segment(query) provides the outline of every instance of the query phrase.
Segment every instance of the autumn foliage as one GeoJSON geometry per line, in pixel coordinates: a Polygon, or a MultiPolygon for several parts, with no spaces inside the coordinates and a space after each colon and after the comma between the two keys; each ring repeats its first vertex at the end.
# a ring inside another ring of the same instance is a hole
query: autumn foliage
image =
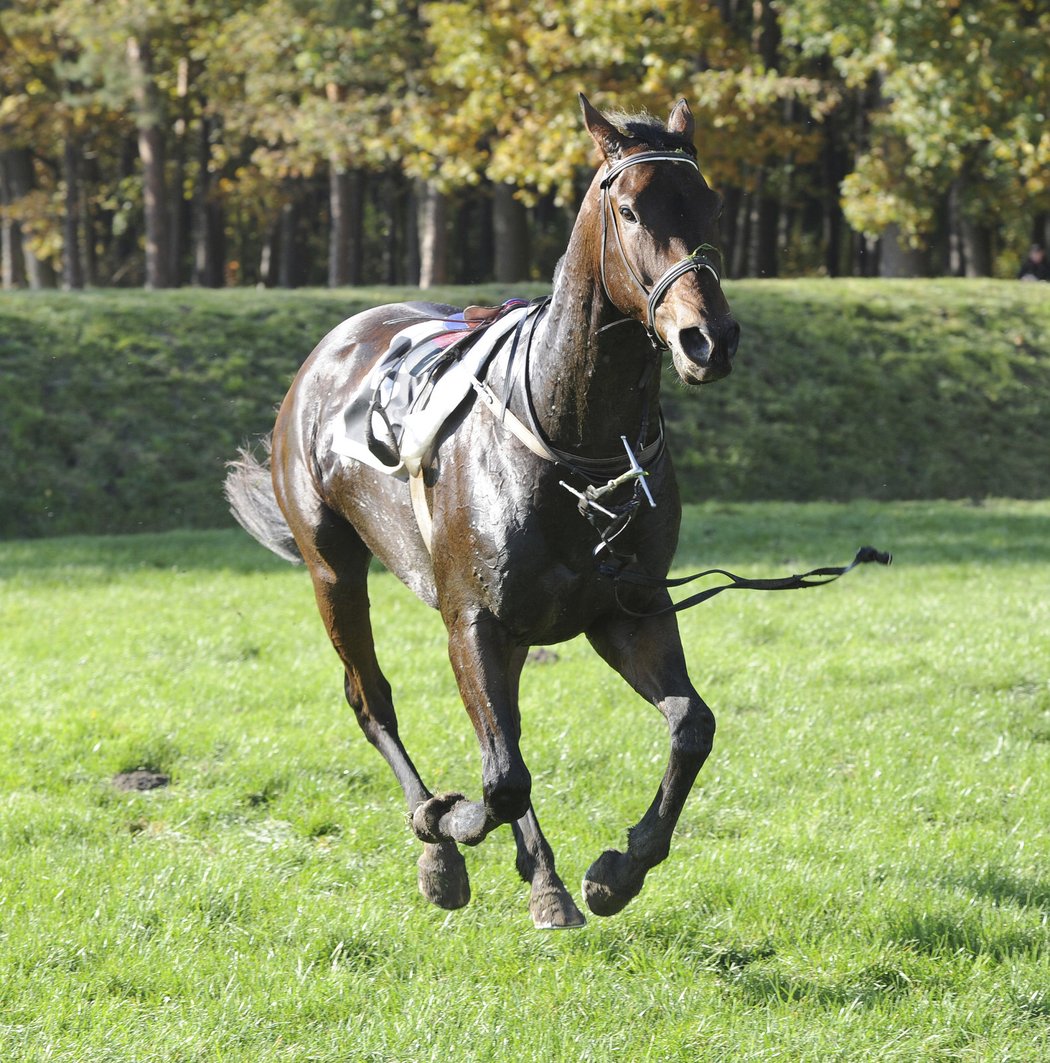
{"type": "Polygon", "coordinates": [[[430,283],[548,278],[563,242],[590,159],[575,100],[582,89],[598,106],[663,113],[685,95],[695,112],[704,173],[725,197],[723,232],[731,274],[1011,274],[1028,241],[1047,237],[1050,7],[1039,0],[791,0],[653,0],[643,6],[628,0],[255,0],[15,0],[0,7],[0,191],[4,286],[107,285],[430,283]]]}

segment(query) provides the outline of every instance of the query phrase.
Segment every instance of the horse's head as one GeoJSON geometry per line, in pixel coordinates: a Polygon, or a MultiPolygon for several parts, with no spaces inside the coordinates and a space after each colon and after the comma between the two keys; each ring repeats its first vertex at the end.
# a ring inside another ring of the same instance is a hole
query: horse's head
{"type": "Polygon", "coordinates": [[[721,255],[718,242],[719,196],[708,187],[697,165],[692,114],[684,98],[673,109],[665,129],[652,119],[636,118],[614,123],[601,114],[581,95],[585,123],[606,164],[595,180],[601,218],[600,273],[606,296],[617,309],[644,324],[656,346],[669,349],[678,375],[686,384],[702,384],[730,373],[740,331],[721,288],[721,255]]]}

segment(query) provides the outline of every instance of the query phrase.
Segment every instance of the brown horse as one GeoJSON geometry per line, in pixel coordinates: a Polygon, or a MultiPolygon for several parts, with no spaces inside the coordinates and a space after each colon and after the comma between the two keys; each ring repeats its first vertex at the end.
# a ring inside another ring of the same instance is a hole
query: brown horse
{"type": "Polygon", "coordinates": [[[238,520],[265,546],[309,567],[320,615],[345,669],[345,694],[366,737],[388,761],[403,789],[423,851],[419,861],[419,889],[439,907],[458,908],[470,899],[467,872],[457,844],[475,845],[500,824],[513,824],[518,870],[531,887],[530,912],[537,927],[581,926],[585,920],[560,879],[530,801],[531,778],[520,751],[519,680],[529,649],[585,634],[599,654],[667,719],[670,759],[654,800],[621,850],[604,851],[585,874],[582,894],[593,913],[610,916],[638,894],[648,871],[667,856],[677,818],[712,745],[715,719],[690,682],[674,614],[663,586],[614,583],[610,567],[663,578],[675,553],[680,521],[679,496],[659,412],[659,360],[665,350],[684,384],[706,383],[728,375],[740,332],[721,289],[716,258],[719,197],[706,185],[696,162],[693,119],[684,99],[673,108],[666,126],[646,116],[608,119],[581,97],[584,121],[603,161],[582,204],[548,304],[530,309],[515,342],[497,350],[475,401],[463,401],[435,440],[413,492],[404,480],[342,455],[332,448],[346,409],[401,328],[452,316],[454,308],[424,302],[387,305],[356,315],[327,334],[308,358],[284,400],[273,431],[270,470],[247,455],[232,465],[226,491],[238,520]],[[428,791],[399,738],[391,691],[375,657],[366,582],[373,554],[444,619],[451,663],[482,753],[482,800],[428,791]]]}

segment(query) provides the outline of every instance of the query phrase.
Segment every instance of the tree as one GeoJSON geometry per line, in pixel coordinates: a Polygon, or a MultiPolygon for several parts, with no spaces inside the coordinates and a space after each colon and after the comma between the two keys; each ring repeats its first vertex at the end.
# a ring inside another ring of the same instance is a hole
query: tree
{"type": "Polygon", "coordinates": [[[990,272],[992,234],[1004,225],[1012,232],[1027,231],[1033,217],[1050,206],[1050,190],[1044,176],[1050,163],[1050,140],[1045,117],[1050,111],[1050,62],[1045,45],[1050,29],[1050,8],[1038,0],[929,0],[920,5],[887,0],[860,6],[842,0],[801,0],[785,7],[785,36],[807,54],[828,56],[847,85],[876,87],[875,102],[853,172],[843,182],[844,209],[852,226],[871,235],[899,234],[900,240],[913,248],[929,248],[942,238],[946,217],[959,245],[960,270],[971,275],[990,272]]]}
{"type": "Polygon", "coordinates": [[[272,189],[257,203],[261,221],[282,208],[295,184],[322,176],[328,181],[329,226],[328,280],[331,285],[360,280],[363,173],[391,168],[399,158],[409,74],[420,39],[419,19],[409,5],[393,0],[366,3],[338,0],[308,3],[303,0],[265,0],[255,9],[230,16],[223,27],[221,55],[216,60],[226,72],[222,102],[227,136],[249,144],[248,158],[240,163],[231,182],[235,186],[272,189]]]}

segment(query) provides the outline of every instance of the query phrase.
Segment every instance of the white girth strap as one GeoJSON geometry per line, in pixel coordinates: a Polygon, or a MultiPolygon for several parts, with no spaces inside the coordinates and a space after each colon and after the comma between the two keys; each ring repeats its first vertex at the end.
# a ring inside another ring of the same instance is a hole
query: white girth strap
{"type": "MultiPolygon", "coordinates": [[[[534,453],[545,460],[551,460],[550,453],[535,436],[510,410],[506,409],[490,388],[476,378],[472,378],[472,384],[487,409],[514,435],[534,453]]],[[[428,553],[432,553],[432,537],[433,523],[426,495],[424,471],[426,464],[425,460],[409,477],[410,498],[417,525],[428,553]]]]}
{"type": "Polygon", "coordinates": [[[536,455],[547,460],[552,460],[552,454],[526,425],[509,410],[487,385],[476,378],[472,378],[472,385],[485,406],[496,419],[536,455]]]}
{"type": "Polygon", "coordinates": [[[432,554],[432,520],[426,496],[423,467],[409,477],[410,496],[414,515],[422,538],[428,552],[432,554]]]}

